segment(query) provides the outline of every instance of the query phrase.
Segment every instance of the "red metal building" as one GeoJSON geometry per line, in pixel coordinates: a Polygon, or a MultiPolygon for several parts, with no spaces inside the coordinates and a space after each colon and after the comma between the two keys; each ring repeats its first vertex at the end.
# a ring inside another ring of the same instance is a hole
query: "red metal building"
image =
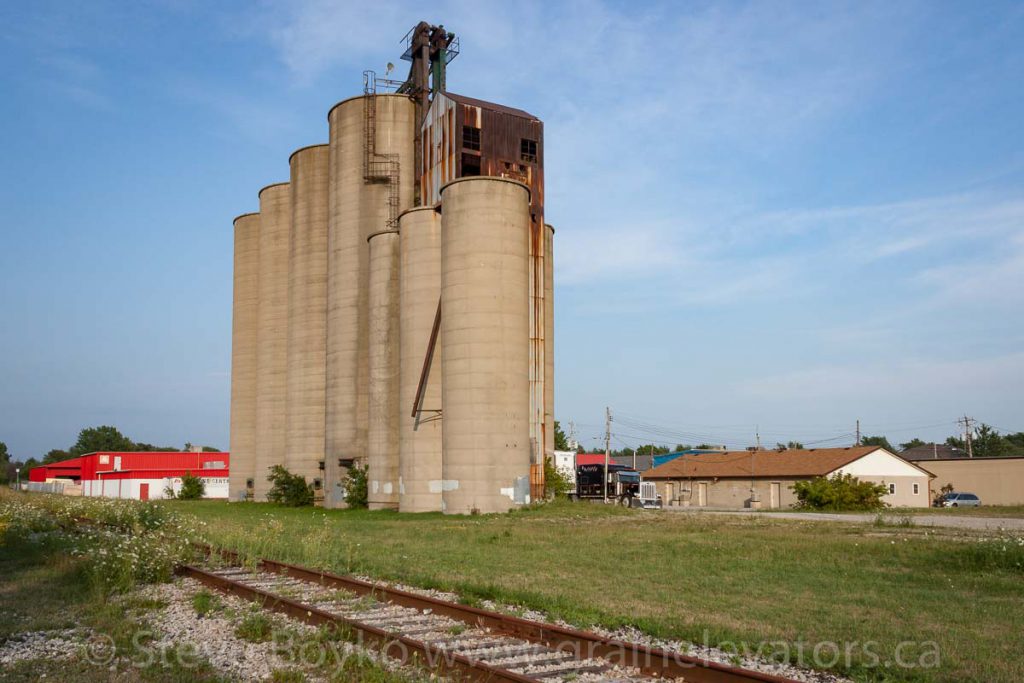
{"type": "Polygon", "coordinates": [[[207,498],[227,498],[230,454],[226,452],[96,452],[59,462],[38,466],[29,471],[29,482],[45,482],[55,479],[68,480],[81,485],[82,495],[87,496],[139,499],[143,500],[163,498],[165,489],[169,486],[174,489],[180,485],[181,477],[187,473],[205,480],[207,498]]]}

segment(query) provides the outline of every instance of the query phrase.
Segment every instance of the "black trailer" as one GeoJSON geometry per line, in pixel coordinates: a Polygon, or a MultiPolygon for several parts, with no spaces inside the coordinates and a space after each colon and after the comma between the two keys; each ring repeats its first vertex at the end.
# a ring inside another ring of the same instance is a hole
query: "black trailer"
{"type": "Polygon", "coordinates": [[[642,486],[641,477],[639,472],[627,466],[609,463],[607,467],[607,481],[605,481],[605,464],[577,465],[575,473],[575,490],[570,493],[570,499],[579,499],[604,500],[607,493],[607,499],[627,507],[660,507],[660,502],[653,490],[653,485],[642,486]],[[650,487],[651,491],[643,490],[650,487]],[[649,500],[643,494],[648,494],[649,500]]]}

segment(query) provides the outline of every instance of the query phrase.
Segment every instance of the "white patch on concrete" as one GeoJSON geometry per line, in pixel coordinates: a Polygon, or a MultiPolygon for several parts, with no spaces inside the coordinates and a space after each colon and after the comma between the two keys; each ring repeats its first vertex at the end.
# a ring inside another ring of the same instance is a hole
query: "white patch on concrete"
{"type": "Polygon", "coordinates": [[[428,490],[432,493],[441,493],[445,491],[451,491],[459,489],[459,480],[432,480],[428,482],[428,490]]]}
{"type": "Polygon", "coordinates": [[[400,477],[399,480],[399,494],[401,495],[405,495],[405,491],[404,484],[402,477],[400,477]]]}
{"type": "Polygon", "coordinates": [[[510,487],[506,488],[500,488],[500,494],[508,497],[514,501],[515,500],[514,491],[515,491],[514,487],[510,487]]]}
{"type": "Polygon", "coordinates": [[[371,482],[371,489],[372,493],[376,493],[375,494],[379,492],[379,488],[380,486],[379,481],[375,480],[374,480],[372,481],[371,482]]]}
{"type": "Polygon", "coordinates": [[[442,480],[430,480],[428,483],[428,489],[430,493],[441,493],[443,489],[442,488],[442,480]]]}
{"type": "Polygon", "coordinates": [[[382,486],[382,491],[385,495],[389,495],[393,493],[393,484],[390,482],[385,482],[382,486]]]}

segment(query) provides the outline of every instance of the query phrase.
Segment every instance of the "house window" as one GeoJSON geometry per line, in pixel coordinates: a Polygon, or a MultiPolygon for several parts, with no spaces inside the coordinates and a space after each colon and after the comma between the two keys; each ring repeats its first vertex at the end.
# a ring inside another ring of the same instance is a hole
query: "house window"
{"type": "Polygon", "coordinates": [[[528,139],[521,139],[520,155],[522,161],[537,163],[537,141],[528,139]]]}
{"type": "Polygon", "coordinates": [[[249,489],[253,489],[254,487],[254,479],[250,478],[246,480],[246,488],[249,489]]]}
{"type": "Polygon", "coordinates": [[[478,151],[481,149],[481,133],[480,129],[470,126],[463,126],[463,148],[478,151]]]}
{"type": "Polygon", "coordinates": [[[325,461],[319,461],[318,464],[318,468],[321,472],[325,470],[325,461]]]}
{"type": "Polygon", "coordinates": [[[313,482],[313,486],[314,490],[318,491],[322,489],[322,480],[319,478],[315,478],[313,482]]]}
{"type": "Polygon", "coordinates": [[[889,483],[888,486],[889,490],[889,494],[895,494],[896,490],[896,487],[894,483],[889,483]]]}
{"type": "Polygon", "coordinates": [[[919,495],[919,484],[917,483],[913,483],[913,494],[917,495],[918,493],[919,495]]]}

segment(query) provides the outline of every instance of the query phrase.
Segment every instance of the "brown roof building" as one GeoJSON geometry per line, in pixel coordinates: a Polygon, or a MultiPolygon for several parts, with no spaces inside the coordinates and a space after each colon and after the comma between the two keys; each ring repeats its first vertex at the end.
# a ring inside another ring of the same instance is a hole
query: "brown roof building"
{"type": "Polygon", "coordinates": [[[759,507],[774,508],[789,507],[797,501],[791,487],[795,482],[841,473],[888,486],[886,502],[893,506],[914,507],[927,507],[930,501],[929,484],[932,475],[928,471],[901,458],[880,447],[864,446],[860,447],[816,449],[791,449],[780,451],[730,451],[683,456],[643,473],[644,480],[657,482],[664,501],[669,505],[721,508],[759,507]]]}

